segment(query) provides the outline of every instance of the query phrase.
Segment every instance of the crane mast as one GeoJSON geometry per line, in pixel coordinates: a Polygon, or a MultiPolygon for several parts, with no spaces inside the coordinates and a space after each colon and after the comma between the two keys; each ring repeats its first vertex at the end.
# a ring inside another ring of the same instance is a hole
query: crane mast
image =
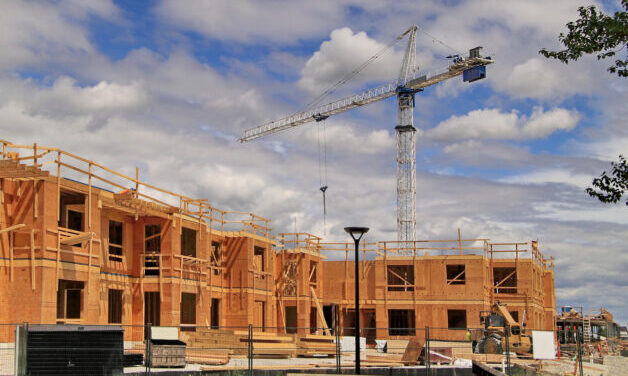
{"type": "Polygon", "coordinates": [[[471,82],[484,78],[486,74],[485,66],[494,62],[490,57],[481,57],[480,52],[481,47],[472,48],[466,58],[454,54],[450,64],[445,71],[432,76],[428,75],[415,76],[417,69],[415,65],[416,53],[416,35],[418,28],[415,24],[396,38],[398,40],[408,35],[408,41],[398,79],[394,82],[384,85],[305,111],[243,131],[240,142],[246,142],[309,122],[323,120],[333,115],[397,95],[398,119],[395,127],[397,152],[396,156],[397,168],[396,172],[397,184],[397,236],[401,249],[411,246],[416,237],[416,130],[413,119],[415,94],[428,87],[457,76],[463,75],[463,81],[471,82]]]}
{"type": "MultiPolygon", "coordinates": [[[[417,25],[409,29],[409,38],[398,81],[397,93],[398,113],[398,122],[395,128],[397,153],[396,159],[397,165],[396,173],[397,199],[397,240],[401,242],[414,242],[416,233],[416,129],[413,122],[414,102],[416,90],[405,87],[408,79],[415,70],[416,42],[417,25]]],[[[400,248],[406,248],[403,243],[400,248]]]]}

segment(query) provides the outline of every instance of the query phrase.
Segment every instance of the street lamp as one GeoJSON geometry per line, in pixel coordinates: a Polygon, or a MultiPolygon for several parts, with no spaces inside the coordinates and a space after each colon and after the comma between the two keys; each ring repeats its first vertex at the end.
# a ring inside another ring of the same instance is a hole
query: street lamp
{"type": "Polygon", "coordinates": [[[360,322],[359,299],[359,242],[364,234],[370,230],[366,227],[345,227],[344,229],[353,238],[355,245],[355,351],[356,355],[355,366],[355,374],[360,375],[360,322]]]}

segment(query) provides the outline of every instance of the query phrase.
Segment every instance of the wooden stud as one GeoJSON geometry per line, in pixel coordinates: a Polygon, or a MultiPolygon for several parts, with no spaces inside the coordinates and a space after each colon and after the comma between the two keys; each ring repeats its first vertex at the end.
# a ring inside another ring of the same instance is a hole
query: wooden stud
{"type": "Polygon", "coordinates": [[[14,244],[13,237],[13,233],[9,232],[8,235],[8,239],[10,255],[10,281],[13,282],[14,278],[14,251],[13,242],[14,244]]]}
{"type": "Polygon", "coordinates": [[[38,217],[38,192],[37,188],[39,180],[33,180],[33,190],[34,200],[33,211],[34,219],[36,220],[38,217]]]}
{"type": "Polygon", "coordinates": [[[87,205],[88,229],[91,230],[92,224],[92,209],[91,205],[92,199],[92,163],[90,162],[88,166],[88,196],[87,205]]]}
{"type": "Polygon", "coordinates": [[[60,182],[61,176],[60,172],[61,166],[61,153],[57,151],[57,204],[57,208],[56,206],[57,212],[57,222],[60,222],[60,182]]]}
{"type": "Polygon", "coordinates": [[[57,231],[57,248],[56,255],[55,276],[55,288],[57,292],[58,292],[59,268],[60,266],[61,242],[60,244],[60,233],[61,232],[57,231]]]}
{"type": "Polygon", "coordinates": [[[31,229],[30,234],[30,246],[31,266],[31,284],[32,290],[35,290],[35,257],[34,242],[35,244],[34,235],[34,229],[31,229]]]}

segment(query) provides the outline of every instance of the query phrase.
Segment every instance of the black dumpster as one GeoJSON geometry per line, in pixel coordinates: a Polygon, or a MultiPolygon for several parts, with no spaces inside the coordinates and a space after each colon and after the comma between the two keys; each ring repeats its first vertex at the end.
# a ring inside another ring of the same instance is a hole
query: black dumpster
{"type": "Polygon", "coordinates": [[[28,327],[27,342],[27,375],[123,375],[123,329],[118,326],[91,326],[69,325],[32,325],[28,327]]]}

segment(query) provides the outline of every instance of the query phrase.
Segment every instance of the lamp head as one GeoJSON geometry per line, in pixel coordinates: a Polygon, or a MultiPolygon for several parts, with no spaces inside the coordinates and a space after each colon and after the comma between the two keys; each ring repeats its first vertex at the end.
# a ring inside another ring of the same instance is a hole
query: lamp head
{"type": "Polygon", "coordinates": [[[360,240],[364,233],[368,232],[370,228],[366,227],[345,227],[344,229],[354,240],[355,241],[360,240]]]}

